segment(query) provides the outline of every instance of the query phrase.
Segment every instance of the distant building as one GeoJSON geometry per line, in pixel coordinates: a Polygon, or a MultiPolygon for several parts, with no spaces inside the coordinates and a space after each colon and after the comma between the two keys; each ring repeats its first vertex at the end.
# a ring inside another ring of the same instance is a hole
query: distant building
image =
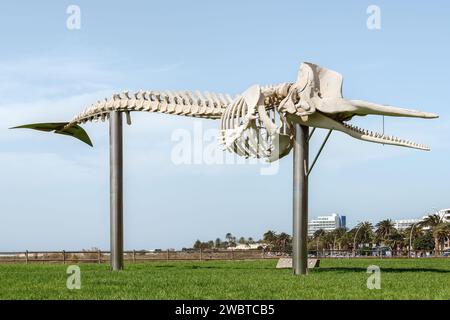
{"type": "MultiPolygon", "coordinates": [[[[395,220],[393,221],[394,225],[395,228],[400,231],[406,229],[410,227],[414,224],[416,224],[424,220],[429,215],[425,216],[424,216],[420,219],[405,219],[395,220]]],[[[445,222],[450,222],[450,208],[448,209],[443,209],[436,212],[442,219],[445,222]]],[[[425,227],[424,229],[430,229],[429,227],[425,227]]],[[[433,214],[435,213],[431,213],[429,214],[433,214]]]]}
{"type": "MultiPolygon", "coordinates": [[[[450,208],[448,209],[443,209],[438,212],[438,213],[441,217],[444,222],[450,222],[450,208]]],[[[444,243],[444,250],[446,250],[450,249],[450,238],[447,238],[444,243]]]]}
{"type": "Polygon", "coordinates": [[[412,226],[413,225],[418,223],[422,221],[424,219],[401,219],[399,220],[394,220],[393,223],[395,228],[400,231],[404,230],[412,226]]]}
{"type": "Polygon", "coordinates": [[[328,231],[332,231],[338,228],[346,228],[346,216],[341,216],[335,213],[332,214],[328,216],[319,216],[315,219],[310,220],[308,224],[308,236],[313,236],[316,231],[321,229],[328,232],[328,231]]]}
{"type": "Polygon", "coordinates": [[[339,216],[340,222],[339,221],[340,227],[341,228],[346,228],[346,216],[339,216]]]}
{"type": "Polygon", "coordinates": [[[234,247],[229,247],[226,249],[231,250],[253,250],[263,247],[261,248],[265,248],[267,245],[263,243],[253,243],[249,244],[238,244],[234,247]]]}
{"type": "Polygon", "coordinates": [[[440,215],[444,222],[450,222],[450,208],[448,209],[443,209],[438,212],[439,216],[440,215]]]}

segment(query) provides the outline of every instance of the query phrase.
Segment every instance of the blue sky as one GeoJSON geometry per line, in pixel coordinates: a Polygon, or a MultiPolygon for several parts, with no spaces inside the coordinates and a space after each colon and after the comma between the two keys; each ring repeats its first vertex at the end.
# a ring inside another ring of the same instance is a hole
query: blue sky
{"type": "MultiPolygon", "coordinates": [[[[360,142],[340,133],[333,134],[310,179],[310,217],[338,212],[345,215],[350,226],[358,221],[420,217],[433,208],[450,208],[450,173],[448,167],[450,127],[448,94],[450,62],[450,6],[447,1],[417,2],[383,1],[194,1],[129,1],[118,3],[109,1],[12,1],[0,3],[0,38],[3,46],[0,55],[0,250],[65,250],[95,247],[107,249],[109,245],[108,143],[107,124],[97,123],[85,125],[96,147],[92,149],[73,139],[28,131],[9,131],[8,127],[29,122],[66,121],[88,105],[117,91],[145,89],[152,90],[180,89],[240,93],[251,85],[295,81],[300,62],[310,61],[344,74],[344,96],[430,111],[440,114],[439,120],[386,119],[386,132],[430,145],[432,153],[360,142]],[[373,3],[381,8],[381,30],[368,30],[366,8],[373,3]],[[68,30],[66,9],[73,3],[81,8],[81,30],[68,30]]],[[[180,129],[194,131],[193,119],[153,114],[133,115],[133,125],[125,128],[125,247],[129,249],[181,247],[190,245],[198,238],[205,240],[223,237],[227,233],[258,238],[268,229],[291,233],[292,155],[281,160],[278,175],[261,176],[259,165],[176,165],[171,161],[172,133],[180,129]]],[[[381,117],[353,120],[365,128],[381,130],[381,117]]],[[[311,153],[318,148],[324,133],[313,137],[311,153]]],[[[200,121],[205,129],[218,127],[215,121],[200,121]]]]}

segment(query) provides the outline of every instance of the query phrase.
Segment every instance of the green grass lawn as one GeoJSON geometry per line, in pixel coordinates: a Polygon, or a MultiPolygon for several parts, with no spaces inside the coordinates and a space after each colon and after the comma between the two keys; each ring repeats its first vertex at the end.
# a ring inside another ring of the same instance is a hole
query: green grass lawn
{"type": "Polygon", "coordinates": [[[322,259],[320,268],[313,270],[307,277],[294,277],[288,269],[275,269],[276,261],[219,261],[185,262],[152,262],[126,265],[126,270],[115,273],[110,272],[107,264],[80,264],[81,272],[81,290],[67,290],[66,285],[66,271],[67,265],[31,264],[0,265],[0,299],[231,299],[450,299],[450,259],[352,259],[332,260],[322,259]],[[366,272],[368,265],[378,265],[381,269],[381,290],[368,290],[366,284],[369,276],[366,272]]]}

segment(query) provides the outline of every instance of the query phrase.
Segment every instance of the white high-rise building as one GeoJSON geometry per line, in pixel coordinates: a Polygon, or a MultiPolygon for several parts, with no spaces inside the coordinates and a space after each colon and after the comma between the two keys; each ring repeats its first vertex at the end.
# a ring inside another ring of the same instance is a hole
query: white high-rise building
{"type": "Polygon", "coordinates": [[[439,210],[438,214],[440,215],[444,222],[450,222],[450,207],[449,209],[445,209],[439,210]]]}
{"type": "Polygon", "coordinates": [[[308,224],[308,236],[313,236],[316,231],[321,229],[328,232],[328,231],[332,231],[338,228],[345,228],[346,226],[346,218],[345,216],[341,216],[338,214],[334,213],[328,216],[319,216],[315,219],[310,220],[308,224]]]}
{"type": "MultiPolygon", "coordinates": [[[[427,216],[424,216],[420,219],[405,219],[395,220],[393,221],[394,225],[394,227],[398,230],[402,230],[406,229],[410,227],[414,224],[416,224],[424,220],[427,216]]],[[[450,208],[448,209],[443,209],[436,212],[441,217],[444,222],[450,222],[450,208]]],[[[432,214],[436,214],[434,213],[429,213],[432,214]]]]}
{"type": "Polygon", "coordinates": [[[408,228],[415,224],[416,224],[422,221],[424,219],[402,219],[398,220],[394,220],[393,223],[395,228],[400,231],[408,228]]]}

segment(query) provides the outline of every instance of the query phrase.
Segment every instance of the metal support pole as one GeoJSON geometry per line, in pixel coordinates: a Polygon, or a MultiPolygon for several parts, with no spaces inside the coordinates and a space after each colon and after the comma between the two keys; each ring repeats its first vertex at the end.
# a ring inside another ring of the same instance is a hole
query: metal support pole
{"type": "Polygon", "coordinates": [[[316,129],[316,127],[313,127],[311,131],[310,133],[309,131],[308,141],[308,143],[311,139],[316,129]]]}
{"type": "Polygon", "coordinates": [[[122,126],[122,116],[121,112],[113,111],[110,114],[110,170],[110,245],[111,249],[110,258],[110,269],[113,271],[118,271],[123,269],[123,149],[122,126]]]}
{"type": "MultiPolygon", "coordinates": [[[[308,177],[314,167],[321,153],[329,138],[333,130],[334,129],[330,129],[327,135],[318,152],[312,163],[312,164],[308,171],[308,177]]],[[[309,142],[309,139],[308,140],[309,142]]]]}
{"type": "Polygon", "coordinates": [[[308,256],[307,249],[308,209],[308,174],[309,166],[308,162],[309,146],[308,140],[309,136],[309,127],[296,124],[296,133],[294,146],[293,163],[293,261],[293,271],[294,275],[303,275],[307,274],[307,260],[308,256]]]}

